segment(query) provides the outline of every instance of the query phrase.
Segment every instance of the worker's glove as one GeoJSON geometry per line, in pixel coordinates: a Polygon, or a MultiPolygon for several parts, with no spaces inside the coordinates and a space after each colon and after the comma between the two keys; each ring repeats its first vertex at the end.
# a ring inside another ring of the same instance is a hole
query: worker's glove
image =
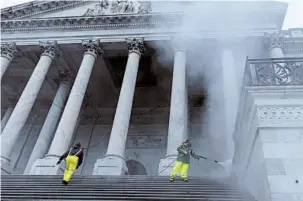
{"type": "Polygon", "coordinates": [[[59,165],[61,163],[60,159],[56,164],[57,165],[59,165]]]}

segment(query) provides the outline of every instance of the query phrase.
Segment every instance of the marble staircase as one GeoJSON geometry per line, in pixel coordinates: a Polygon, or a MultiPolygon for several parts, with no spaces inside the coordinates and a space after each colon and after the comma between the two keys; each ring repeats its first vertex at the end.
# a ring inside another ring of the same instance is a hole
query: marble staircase
{"type": "Polygon", "coordinates": [[[61,184],[61,176],[39,176],[11,175],[1,175],[1,200],[75,200],[141,200],[190,200],[213,201],[255,201],[250,195],[229,184],[228,180],[214,180],[207,178],[190,178],[190,182],[186,183],[178,179],[172,183],[168,183],[168,177],[134,176],[74,176],[67,187],[61,184]]]}

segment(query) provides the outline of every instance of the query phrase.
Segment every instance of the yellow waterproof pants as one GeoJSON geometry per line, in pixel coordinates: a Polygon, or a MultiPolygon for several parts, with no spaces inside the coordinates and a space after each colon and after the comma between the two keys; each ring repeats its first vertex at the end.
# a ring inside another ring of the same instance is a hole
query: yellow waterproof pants
{"type": "Polygon", "coordinates": [[[73,174],[76,169],[78,162],[78,158],[79,160],[78,156],[68,155],[66,158],[66,168],[65,168],[63,180],[67,182],[69,182],[73,174]]]}
{"type": "Polygon", "coordinates": [[[171,176],[172,180],[174,178],[180,173],[181,173],[181,178],[183,179],[187,179],[188,175],[189,164],[188,163],[184,163],[180,161],[176,161],[176,162],[171,172],[170,178],[171,176]]]}

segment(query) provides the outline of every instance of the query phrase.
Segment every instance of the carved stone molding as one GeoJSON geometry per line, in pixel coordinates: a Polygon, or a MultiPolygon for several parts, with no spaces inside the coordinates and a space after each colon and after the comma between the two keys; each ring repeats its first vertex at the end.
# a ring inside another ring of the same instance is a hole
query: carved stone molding
{"type": "Polygon", "coordinates": [[[56,41],[49,41],[43,42],[41,41],[39,42],[40,48],[42,55],[45,55],[51,57],[53,59],[57,57],[59,57],[60,53],[60,51],[58,45],[56,41]]]}
{"type": "Polygon", "coordinates": [[[270,50],[274,48],[282,48],[284,43],[285,37],[285,36],[282,31],[281,33],[279,30],[279,32],[275,32],[271,34],[267,33],[264,34],[264,42],[266,47],[270,50]]]}
{"type": "Polygon", "coordinates": [[[83,3],[87,2],[87,0],[83,0],[81,1],[46,1],[41,4],[41,2],[35,3],[36,2],[31,2],[21,8],[20,7],[19,5],[3,9],[1,9],[1,19],[4,20],[19,19],[27,17],[46,13],[73,7],[83,3]]]}
{"type": "Polygon", "coordinates": [[[15,43],[14,42],[12,43],[7,43],[1,44],[1,56],[6,58],[12,61],[12,60],[16,59],[19,55],[18,53],[19,51],[15,43]]]}
{"type": "Polygon", "coordinates": [[[258,113],[259,119],[264,120],[303,120],[303,107],[265,107],[263,108],[258,108],[258,113]]]}
{"type": "Polygon", "coordinates": [[[99,40],[84,40],[86,41],[82,41],[82,46],[85,52],[86,53],[90,53],[94,55],[96,57],[103,54],[103,52],[101,44],[99,40]]]}
{"type": "Polygon", "coordinates": [[[143,55],[145,53],[146,49],[145,47],[143,38],[134,38],[132,39],[126,39],[127,44],[127,48],[129,52],[130,53],[134,52],[138,54],[143,55]]]}
{"type": "Polygon", "coordinates": [[[127,138],[126,147],[129,149],[148,148],[154,149],[155,148],[159,149],[167,147],[166,146],[166,136],[162,135],[137,135],[131,136],[130,134],[127,138]]]}
{"type": "Polygon", "coordinates": [[[103,15],[116,14],[137,13],[150,13],[151,11],[151,2],[145,1],[132,1],[128,0],[120,1],[112,1],[104,0],[94,4],[93,8],[88,8],[84,15],[85,16],[94,16],[103,15]]]}
{"type": "Polygon", "coordinates": [[[100,16],[90,17],[77,17],[73,18],[63,17],[53,18],[39,19],[32,19],[13,21],[1,21],[1,32],[9,32],[18,31],[25,32],[29,31],[56,30],[67,30],[94,29],[117,29],[121,28],[121,29],[141,27],[143,28],[147,27],[149,28],[158,27],[170,27],[174,26],[181,25],[181,19],[183,18],[183,14],[179,13],[172,13],[168,14],[151,14],[145,15],[139,14],[117,15],[100,16]]]}

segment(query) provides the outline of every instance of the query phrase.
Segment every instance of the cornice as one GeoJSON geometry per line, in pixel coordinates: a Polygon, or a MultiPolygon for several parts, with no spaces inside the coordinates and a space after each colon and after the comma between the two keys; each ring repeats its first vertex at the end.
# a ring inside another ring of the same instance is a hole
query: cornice
{"type": "Polygon", "coordinates": [[[90,29],[96,29],[100,28],[104,29],[131,28],[139,27],[143,28],[147,26],[151,28],[155,26],[165,26],[181,24],[183,15],[182,13],[171,13],[163,15],[164,14],[153,13],[155,14],[132,14],[110,15],[105,16],[83,17],[62,17],[39,19],[27,19],[23,20],[3,21],[1,23],[2,28],[1,32],[28,31],[47,30],[57,30],[90,29]]]}
{"type": "Polygon", "coordinates": [[[45,14],[51,12],[58,11],[63,9],[70,8],[89,2],[88,0],[83,0],[81,1],[42,1],[44,2],[39,1],[35,1],[17,6],[9,7],[10,8],[1,9],[1,20],[3,21],[8,20],[21,19],[27,17],[36,16],[41,14],[45,14]]]}

